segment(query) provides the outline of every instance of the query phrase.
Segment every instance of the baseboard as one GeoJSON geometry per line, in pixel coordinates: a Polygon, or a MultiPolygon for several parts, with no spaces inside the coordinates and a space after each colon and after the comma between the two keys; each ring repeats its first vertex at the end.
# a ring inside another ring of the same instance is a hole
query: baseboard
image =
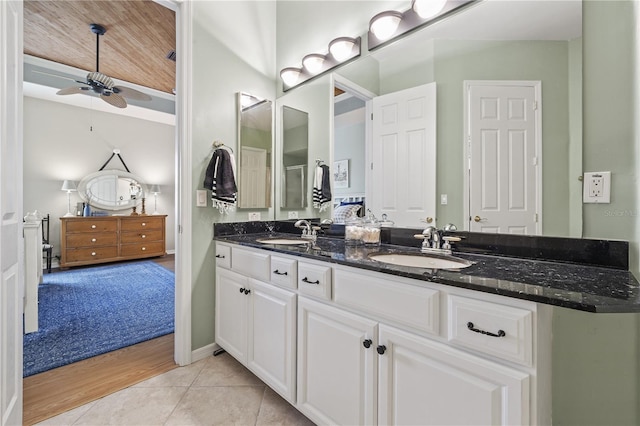
{"type": "Polygon", "coordinates": [[[213,352],[218,349],[220,349],[220,347],[217,343],[213,343],[192,351],[191,359],[192,363],[193,363],[206,358],[213,355],[213,352]]]}
{"type": "Polygon", "coordinates": [[[166,250],[166,254],[175,254],[176,250],[175,252],[175,249],[171,249],[173,250],[166,250]]]}

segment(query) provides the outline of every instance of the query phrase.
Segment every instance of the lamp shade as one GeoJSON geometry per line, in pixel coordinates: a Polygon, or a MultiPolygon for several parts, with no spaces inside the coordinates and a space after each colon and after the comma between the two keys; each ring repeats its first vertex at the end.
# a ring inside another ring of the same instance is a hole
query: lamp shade
{"type": "Polygon", "coordinates": [[[77,189],[77,187],[76,182],[69,180],[64,180],[61,190],[70,192],[72,191],[76,191],[77,189]]]}
{"type": "Polygon", "coordinates": [[[149,192],[155,195],[158,194],[162,193],[161,192],[159,185],[155,184],[154,184],[150,186],[149,192]]]}
{"type": "Polygon", "coordinates": [[[439,14],[444,7],[448,0],[413,0],[412,4],[412,8],[417,15],[424,19],[430,18],[439,14]]]}
{"type": "Polygon", "coordinates": [[[386,40],[392,37],[399,25],[402,18],[402,13],[395,11],[386,11],[378,14],[373,17],[370,22],[370,31],[380,40],[386,40]]]}
{"type": "Polygon", "coordinates": [[[350,37],[338,37],[330,42],[329,47],[329,51],[336,61],[341,62],[348,58],[351,54],[353,50],[354,45],[356,44],[356,40],[350,37]]]}
{"type": "Polygon", "coordinates": [[[287,67],[282,70],[280,74],[283,81],[287,86],[291,86],[295,85],[298,81],[299,77],[300,77],[301,69],[293,67],[287,67]]]}
{"type": "Polygon", "coordinates": [[[313,75],[317,74],[322,68],[325,60],[325,55],[313,53],[305,56],[302,61],[303,65],[308,72],[313,75]]]}

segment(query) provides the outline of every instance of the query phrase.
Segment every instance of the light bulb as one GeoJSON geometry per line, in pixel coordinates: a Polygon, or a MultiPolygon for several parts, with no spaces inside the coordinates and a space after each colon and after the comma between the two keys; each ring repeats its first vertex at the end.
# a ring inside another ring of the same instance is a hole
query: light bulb
{"type": "Polygon", "coordinates": [[[370,22],[370,30],[379,40],[383,41],[389,39],[396,31],[402,18],[402,13],[395,11],[386,11],[378,14],[373,17],[370,22]]]}
{"type": "Polygon", "coordinates": [[[412,4],[412,8],[414,12],[424,19],[430,18],[437,15],[444,7],[447,1],[448,0],[413,0],[412,4]]]}
{"type": "Polygon", "coordinates": [[[355,39],[348,37],[340,37],[331,41],[329,45],[329,51],[336,61],[341,62],[348,58],[351,54],[356,41],[355,39]]]}
{"type": "Polygon", "coordinates": [[[287,86],[291,86],[295,85],[298,81],[301,71],[299,68],[289,67],[283,69],[280,74],[283,81],[287,86]]]}

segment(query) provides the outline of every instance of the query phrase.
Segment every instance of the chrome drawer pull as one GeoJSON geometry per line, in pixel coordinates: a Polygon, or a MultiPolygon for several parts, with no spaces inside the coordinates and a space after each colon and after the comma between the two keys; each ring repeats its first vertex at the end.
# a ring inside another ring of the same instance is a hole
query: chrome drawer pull
{"type": "Polygon", "coordinates": [[[306,283],[319,285],[320,283],[320,281],[319,280],[313,281],[309,281],[307,277],[305,277],[301,280],[306,283]]]}
{"type": "Polygon", "coordinates": [[[286,272],[281,272],[278,270],[273,271],[274,274],[280,275],[284,275],[284,276],[288,275],[288,272],[284,271],[286,272]]]}
{"type": "Polygon", "coordinates": [[[487,331],[475,328],[474,329],[474,325],[471,321],[467,323],[467,328],[472,331],[478,333],[486,335],[493,337],[502,337],[506,336],[506,334],[504,330],[498,330],[497,334],[487,331]]]}

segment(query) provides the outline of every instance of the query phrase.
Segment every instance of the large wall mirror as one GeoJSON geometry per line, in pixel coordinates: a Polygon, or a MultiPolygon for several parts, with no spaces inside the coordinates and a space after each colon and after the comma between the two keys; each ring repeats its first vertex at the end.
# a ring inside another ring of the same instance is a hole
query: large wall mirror
{"type": "Polygon", "coordinates": [[[310,187],[308,182],[309,156],[309,120],[308,113],[286,106],[282,106],[282,157],[281,208],[286,209],[306,209],[308,205],[310,187]]]}
{"type": "MultiPolygon", "coordinates": [[[[335,74],[378,96],[434,82],[437,86],[437,132],[436,217],[439,226],[452,222],[463,228],[465,218],[464,122],[464,82],[470,80],[500,80],[541,81],[542,141],[541,172],[542,233],[546,235],[581,236],[581,182],[577,179],[581,175],[582,45],[582,6],[580,1],[545,2],[481,2],[446,20],[416,32],[338,69],[335,74]]],[[[367,192],[367,177],[361,175],[372,167],[351,161],[349,175],[353,188],[335,190],[341,197],[357,193],[367,192]]],[[[332,162],[354,154],[345,153],[343,147],[332,146],[332,162]]],[[[334,114],[333,121],[353,123],[345,118],[338,119],[334,114]]],[[[285,94],[308,90],[303,86],[285,94]]],[[[362,152],[362,147],[351,147],[352,152],[362,152]]],[[[314,117],[329,124],[330,118],[314,117]]],[[[341,110],[341,105],[335,105],[336,114],[341,110]]],[[[351,108],[344,108],[348,112],[355,118],[351,108]]],[[[415,228],[424,225],[416,221],[415,228]]]]}
{"type": "Polygon", "coordinates": [[[77,189],[80,197],[83,201],[88,202],[90,206],[101,209],[111,211],[116,211],[129,209],[138,205],[147,193],[147,188],[142,179],[135,175],[128,172],[117,170],[103,170],[86,176],[80,181],[77,189]]]}
{"type": "Polygon", "coordinates": [[[271,207],[272,203],[271,197],[272,179],[272,160],[273,132],[272,125],[273,121],[272,102],[243,92],[237,94],[239,151],[238,160],[238,208],[254,208],[261,209],[271,207]]]}

